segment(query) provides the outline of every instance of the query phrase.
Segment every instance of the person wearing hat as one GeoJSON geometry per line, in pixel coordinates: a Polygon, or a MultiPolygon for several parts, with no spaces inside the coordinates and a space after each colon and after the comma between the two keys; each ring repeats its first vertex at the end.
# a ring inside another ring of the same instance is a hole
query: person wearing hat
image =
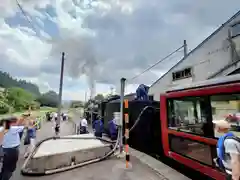
{"type": "Polygon", "coordinates": [[[239,138],[235,136],[231,131],[230,133],[231,124],[226,120],[214,120],[213,123],[215,125],[215,129],[218,133],[225,134],[220,137],[219,138],[217,145],[217,146],[218,166],[226,172],[227,176],[227,180],[240,180],[240,142],[239,138]]]}
{"type": "Polygon", "coordinates": [[[3,162],[1,171],[0,176],[0,180],[9,180],[11,177],[16,168],[17,160],[18,162],[19,151],[20,141],[20,137],[19,133],[23,131],[25,127],[24,123],[24,119],[19,119],[15,117],[10,117],[12,118],[3,119],[3,126],[0,131],[0,136],[2,140],[2,146],[4,155],[3,156],[3,162]]]}

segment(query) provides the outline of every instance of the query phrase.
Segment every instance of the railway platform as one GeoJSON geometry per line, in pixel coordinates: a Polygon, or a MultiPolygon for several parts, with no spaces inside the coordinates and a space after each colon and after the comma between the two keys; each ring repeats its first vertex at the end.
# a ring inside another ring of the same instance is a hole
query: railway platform
{"type": "MultiPolygon", "coordinates": [[[[96,163],[85,166],[64,172],[51,175],[37,177],[33,177],[21,176],[20,171],[21,167],[24,161],[22,151],[24,148],[21,151],[18,167],[13,176],[11,180],[33,180],[37,179],[48,180],[101,180],[148,180],[188,180],[188,178],[179,173],[173,169],[169,167],[149,156],[133,149],[130,149],[130,161],[133,167],[126,169],[125,166],[125,158],[121,158],[113,157],[109,159],[96,163]]],[[[38,133],[38,141],[46,138],[52,136],[54,132],[52,128],[52,123],[46,122],[38,133]]],[[[61,136],[69,135],[73,134],[73,125],[69,122],[63,122],[61,125],[61,136]]]]}

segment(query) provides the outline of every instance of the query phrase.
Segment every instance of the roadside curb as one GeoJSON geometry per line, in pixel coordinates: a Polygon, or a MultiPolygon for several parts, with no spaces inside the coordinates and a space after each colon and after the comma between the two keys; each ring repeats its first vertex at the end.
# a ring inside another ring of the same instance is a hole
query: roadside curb
{"type": "Polygon", "coordinates": [[[154,170],[162,176],[167,180],[175,179],[180,180],[190,180],[190,179],[177,171],[166,165],[160,161],[146,154],[132,148],[129,148],[130,156],[133,156],[140,160],[143,163],[147,165],[152,169],[154,170]]]}

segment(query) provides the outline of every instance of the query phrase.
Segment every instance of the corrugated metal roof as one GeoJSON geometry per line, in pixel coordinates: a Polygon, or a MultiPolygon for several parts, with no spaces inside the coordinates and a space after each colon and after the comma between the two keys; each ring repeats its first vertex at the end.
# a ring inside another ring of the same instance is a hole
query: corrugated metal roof
{"type": "Polygon", "coordinates": [[[164,74],[149,87],[152,87],[153,86],[165,76],[173,69],[179,64],[187,58],[188,58],[188,56],[195,52],[198,48],[202,47],[204,43],[205,43],[212,37],[216,34],[224,27],[239,15],[240,15],[240,11],[239,11],[228,20],[223,24],[215,31],[203,41],[195,48],[190,52],[188,53],[186,57],[183,58],[179,61],[164,74]]]}

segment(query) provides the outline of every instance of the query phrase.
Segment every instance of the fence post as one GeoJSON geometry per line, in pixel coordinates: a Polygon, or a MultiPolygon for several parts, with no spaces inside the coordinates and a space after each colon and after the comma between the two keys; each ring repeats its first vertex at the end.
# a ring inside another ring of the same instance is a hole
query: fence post
{"type": "Polygon", "coordinates": [[[130,159],[129,150],[129,143],[128,145],[129,141],[128,143],[129,137],[129,110],[128,112],[129,104],[127,99],[125,100],[124,101],[124,113],[125,129],[125,145],[126,161],[126,168],[130,167],[129,166],[130,159]]]}

